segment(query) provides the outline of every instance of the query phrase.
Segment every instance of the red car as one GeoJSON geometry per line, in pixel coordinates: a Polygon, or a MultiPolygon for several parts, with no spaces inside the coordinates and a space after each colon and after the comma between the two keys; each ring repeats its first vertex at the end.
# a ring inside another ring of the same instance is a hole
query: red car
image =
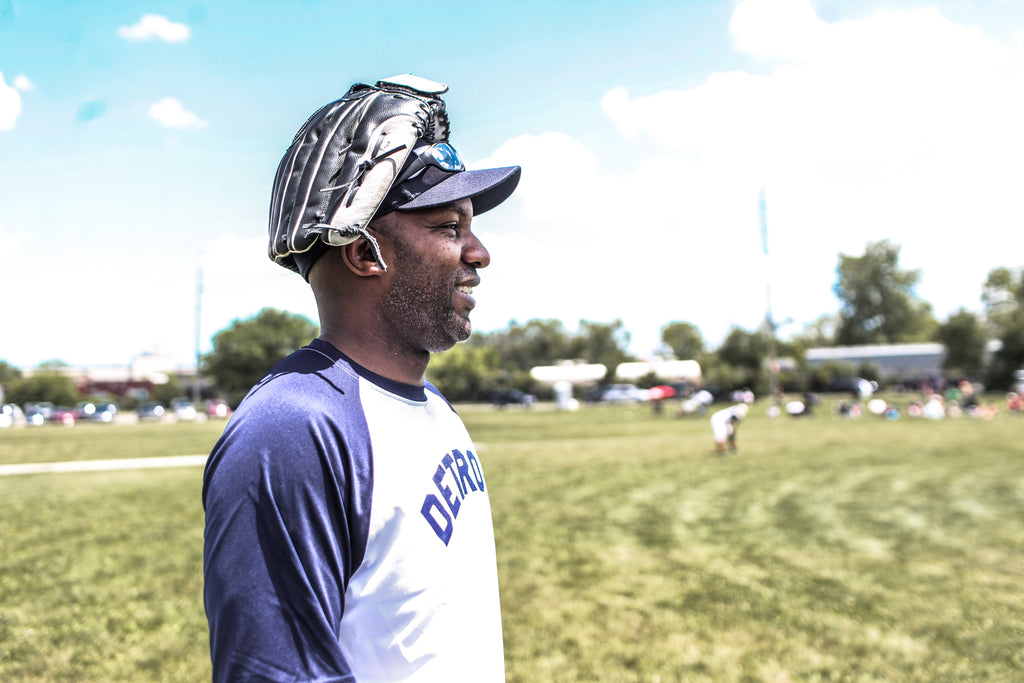
{"type": "Polygon", "coordinates": [[[62,407],[55,407],[50,413],[47,419],[48,421],[61,424],[66,427],[73,427],[76,423],[75,411],[73,409],[62,407]]]}
{"type": "Polygon", "coordinates": [[[206,413],[208,418],[213,419],[225,419],[229,417],[231,413],[231,411],[227,403],[221,400],[215,399],[211,399],[206,402],[206,413]]]}

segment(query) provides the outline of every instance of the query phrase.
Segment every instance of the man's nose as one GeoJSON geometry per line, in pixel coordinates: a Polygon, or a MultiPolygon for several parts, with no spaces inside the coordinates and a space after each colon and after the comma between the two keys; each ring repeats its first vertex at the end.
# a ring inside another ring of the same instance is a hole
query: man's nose
{"type": "Polygon", "coordinates": [[[475,234],[471,234],[463,253],[463,260],[477,268],[484,268],[488,266],[490,262],[490,257],[489,253],[480,240],[475,234]]]}

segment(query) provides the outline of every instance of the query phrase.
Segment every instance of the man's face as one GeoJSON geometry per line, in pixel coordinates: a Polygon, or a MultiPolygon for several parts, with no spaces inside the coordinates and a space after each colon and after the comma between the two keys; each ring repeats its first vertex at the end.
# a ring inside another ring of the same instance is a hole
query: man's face
{"type": "Polygon", "coordinates": [[[395,211],[377,220],[374,228],[390,245],[391,256],[385,256],[389,265],[387,288],[380,309],[381,330],[390,340],[418,351],[437,352],[448,349],[457,342],[467,339],[471,333],[470,312],[476,305],[471,290],[480,282],[477,271],[490,263],[489,253],[470,229],[474,209],[469,198],[448,205],[413,211],[395,211]]]}

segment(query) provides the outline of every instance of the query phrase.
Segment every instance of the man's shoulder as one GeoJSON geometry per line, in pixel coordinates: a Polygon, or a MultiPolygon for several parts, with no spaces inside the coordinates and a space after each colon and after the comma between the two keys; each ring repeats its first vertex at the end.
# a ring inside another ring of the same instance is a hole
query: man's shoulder
{"type": "Polygon", "coordinates": [[[368,440],[357,376],[343,362],[318,353],[309,347],[304,347],[278,363],[249,393],[237,408],[213,450],[215,462],[231,453],[230,459],[238,463],[262,461],[269,454],[288,454],[286,459],[271,457],[268,462],[280,463],[287,461],[290,467],[296,466],[299,459],[308,458],[315,463],[318,453],[339,453],[351,447],[363,448],[368,440]]]}
{"type": "Polygon", "coordinates": [[[301,396],[307,400],[324,399],[335,399],[339,395],[351,393],[357,381],[357,376],[347,364],[343,358],[330,356],[314,346],[306,346],[294,352],[276,364],[252,389],[242,405],[268,403],[276,403],[291,396],[301,396]]]}

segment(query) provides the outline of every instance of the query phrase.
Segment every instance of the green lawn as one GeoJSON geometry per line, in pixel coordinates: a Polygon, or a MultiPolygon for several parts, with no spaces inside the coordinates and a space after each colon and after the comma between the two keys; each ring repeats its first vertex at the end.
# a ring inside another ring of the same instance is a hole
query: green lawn
{"type": "Polygon", "coordinates": [[[32,463],[188,455],[208,453],[223,429],[226,422],[221,420],[198,423],[148,423],[124,425],[81,423],[72,428],[49,424],[39,427],[0,430],[0,465],[28,462],[32,463]]]}
{"type": "MultiPolygon", "coordinates": [[[[740,429],[738,454],[716,457],[706,419],[656,416],[646,407],[586,407],[577,414],[467,407],[462,410],[484,460],[495,518],[505,631],[507,672],[509,681],[1008,681],[1024,679],[1024,420],[1002,415],[991,421],[842,420],[825,407],[813,419],[767,419],[759,406],[740,429]]],[[[194,681],[209,678],[206,626],[201,603],[201,468],[0,477],[0,681],[194,681]]],[[[203,453],[224,425],[209,424],[44,428],[0,431],[0,463],[203,453]]]]}

